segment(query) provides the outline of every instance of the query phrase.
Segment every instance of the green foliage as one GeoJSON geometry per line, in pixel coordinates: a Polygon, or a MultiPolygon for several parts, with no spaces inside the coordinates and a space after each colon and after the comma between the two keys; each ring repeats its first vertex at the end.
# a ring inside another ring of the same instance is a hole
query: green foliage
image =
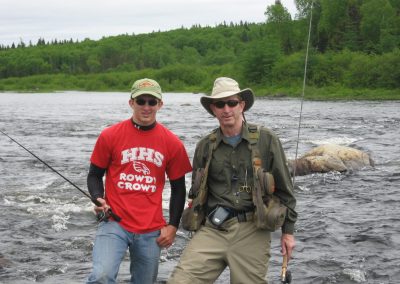
{"type": "Polygon", "coordinates": [[[399,10],[396,10],[391,4],[389,0],[367,0],[361,7],[362,20],[360,24],[360,29],[363,40],[367,47],[368,51],[375,52],[390,51],[399,44],[399,33],[400,29],[399,25],[399,10]]]}
{"type": "Polygon", "coordinates": [[[206,72],[200,68],[195,66],[185,65],[172,65],[174,66],[169,66],[162,69],[157,72],[154,78],[159,81],[161,85],[165,86],[169,86],[170,90],[180,90],[187,86],[194,86],[201,85],[202,82],[207,76],[206,72]]]}
{"type": "Polygon", "coordinates": [[[280,50],[280,46],[279,42],[275,39],[266,37],[264,41],[251,43],[239,61],[238,68],[242,73],[246,79],[248,83],[255,84],[262,84],[260,83],[269,84],[272,82],[273,73],[272,72],[274,66],[279,59],[282,55],[280,50]]]}
{"type": "MultiPolygon", "coordinates": [[[[104,38],[98,41],[87,39],[81,42],[67,40],[48,43],[41,39],[34,45],[21,42],[10,47],[0,46],[0,91],[14,90],[37,91],[74,89],[79,90],[128,90],[135,79],[142,77],[156,78],[166,91],[182,91],[205,92],[210,91],[214,79],[219,76],[229,76],[266,94],[282,93],[299,96],[303,80],[305,57],[311,3],[313,3],[312,17],[311,42],[306,82],[310,91],[323,90],[336,97],[333,87],[339,90],[398,90],[400,86],[400,0],[295,0],[299,12],[294,21],[279,1],[265,9],[266,23],[258,23],[220,24],[214,27],[193,26],[189,29],[184,28],[163,32],[135,35],[122,35],[104,38]]],[[[368,93],[363,91],[358,96],[368,93]]]]}
{"type": "Polygon", "coordinates": [[[274,5],[268,6],[266,12],[264,13],[267,18],[267,23],[285,23],[290,21],[291,20],[291,16],[287,9],[279,2],[274,5]]]}
{"type": "Polygon", "coordinates": [[[287,56],[281,57],[281,59],[275,63],[272,72],[272,83],[275,85],[291,86],[296,85],[301,86],[301,82],[303,81],[304,72],[305,52],[297,52],[287,56]]]}
{"type": "Polygon", "coordinates": [[[375,88],[400,89],[400,50],[397,49],[390,53],[387,53],[382,56],[361,54],[362,53],[353,54],[351,63],[349,67],[348,74],[346,78],[346,86],[358,88],[369,88],[373,89],[375,88]]]}

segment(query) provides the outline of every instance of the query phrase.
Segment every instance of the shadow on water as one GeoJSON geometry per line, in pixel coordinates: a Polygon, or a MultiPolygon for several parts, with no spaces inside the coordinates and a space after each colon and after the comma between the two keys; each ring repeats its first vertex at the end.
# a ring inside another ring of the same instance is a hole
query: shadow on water
{"type": "MultiPolygon", "coordinates": [[[[299,218],[296,228],[297,246],[289,266],[295,284],[324,283],[399,283],[400,218],[398,214],[400,171],[400,134],[398,130],[400,102],[305,102],[299,149],[299,155],[318,145],[326,143],[349,145],[372,154],[376,167],[346,174],[332,173],[310,175],[296,178],[297,209],[299,218]]],[[[91,270],[91,253],[96,225],[91,203],[76,190],[5,137],[0,136],[0,210],[0,283],[83,283],[91,270]]],[[[77,184],[81,188],[86,189],[86,177],[91,151],[98,135],[103,128],[130,116],[126,93],[100,93],[64,92],[47,94],[0,93],[2,108],[0,115],[0,128],[22,143],[40,157],[77,184]]],[[[160,111],[158,120],[175,132],[184,142],[191,159],[197,140],[217,125],[216,121],[201,108],[198,94],[166,94],[164,107],[160,111]]],[[[288,158],[294,158],[300,101],[291,99],[258,99],[246,117],[248,121],[260,123],[272,129],[280,136],[288,158]]],[[[158,280],[162,284],[172,271],[189,239],[187,232],[180,230],[173,247],[162,251],[158,280]]],[[[279,233],[274,232],[268,277],[269,283],[278,283],[281,263],[279,233]]],[[[119,283],[128,283],[129,259],[128,254],[120,267],[119,283]]],[[[168,216],[169,187],[168,182],[163,196],[164,214],[168,216]]],[[[215,283],[229,283],[229,268],[219,278],[215,283]]],[[[186,183],[189,189],[190,178],[188,174],[186,183]]]]}

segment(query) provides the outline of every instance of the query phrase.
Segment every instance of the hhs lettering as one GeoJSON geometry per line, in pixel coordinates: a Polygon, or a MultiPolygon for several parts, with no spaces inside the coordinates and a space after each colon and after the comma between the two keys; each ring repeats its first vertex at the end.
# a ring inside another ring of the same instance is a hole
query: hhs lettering
{"type": "Polygon", "coordinates": [[[161,167],[164,157],[160,152],[154,150],[154,149],[143,147],[134,147],[136,148],[132,148],[125,150],[122,151],[121,154],[122,157],[121,164],[123,164],[135,161],[145,161],[150,162],[154,164],[158,167],[161,167]]]}

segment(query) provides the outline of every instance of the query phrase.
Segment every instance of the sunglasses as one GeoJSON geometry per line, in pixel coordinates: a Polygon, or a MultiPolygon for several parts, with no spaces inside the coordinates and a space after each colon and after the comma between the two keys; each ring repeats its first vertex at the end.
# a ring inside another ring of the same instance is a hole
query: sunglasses
{"type": "Polygon", "coordinates": [[[233,107],[237,106],[240,102],[239,100],[229,100],[227,101],[218,101],[214,103],[212,103],[216,106],[214,107],[221,109],[225,107],[225,105],[228,105],[229,107],[233,107]]]}
{"type": "Polygon", "coordinates": [[[139,99],[135,99],[136,103],[140,106],[144,106],[146,103],[150,106],[154,106],[158,104],[158,101],[156,99],[152,99],[146,100],[142,98],[137,98],[139,99]]]}

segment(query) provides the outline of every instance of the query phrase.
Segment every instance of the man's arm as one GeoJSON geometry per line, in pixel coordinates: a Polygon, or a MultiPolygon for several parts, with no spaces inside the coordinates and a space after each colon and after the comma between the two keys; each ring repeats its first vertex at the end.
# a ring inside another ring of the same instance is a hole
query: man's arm
{"type": "Polygon", "coordinates": [[[103,177],[105,173],[106,169],[101,168],[92,163],[91,162],[89,172],[87,178],[87,186],[90,194],[93,200],[98,200],[96,201],[100,202],[101,206],[95,206],[94,210],[98,213],[102,211],[106,212],[109,208],[109,207],[104,199],[104,194],[103,177]]]}
{"type": "Polygon", "coordinates": [[[170,216],[169,220],[169,224],[174,226],[178,229],[184,206],[186,197],[186,193],[185,176],[183,176],[180,178],[175,180],[171,180],[170,182],[171,186],[171,194],[169,208],[170,216]]]}
{"type": "Polygon", "coordinates": [[[292,182],[287,165],[286,158],[282,145],[277,136],[276,139],[272,140],[271,146],[271,150],[273,157],[272,171],[275,179],[276,189],[275,195],[279,197],[281,201],[287,208],[287,212],[286,216],[285,221],[282,227],[281,246],[281,250],[283,255],[287,255],[287,262],[291,259],[293,250],[295,246],[294,229],[294,225],[297,220],[297,212],[295,211],[296,201],[293,190],[293,186],[292,182]]]}
{"type": "Polygon", "coordinates": [[[274,136],[271,145],[270,154],[273,158],[272,159],[272,164],[271,171],[274,177],[275,181],[276,190],[274,194],[278,197],[283,204],[288,208],[286,216],[285,221],[282,227],[282,233],[285,234],[293,235],[294,231],[294,225],[297,220],[297,213],[295,209],[296,205],[296,199],[294,193],[292,181],[288,168],[284,151],[281,143],[277,136],[274,136]]]}
{"type": "Polygon", "coordinates": [[[91,162],[89,172],[87,178],[87,185],[89,192],[93,199],[102,198],[104,197],[104,192],[103,179],[102,179],[106,170],[97,166],[92,163],[91,162]]]}
{"type": "Polygon", "coordinates": [[[157,242],[159,246],[163,247],[167,247],[171,246],[175,238],[177,230],[179,226],[180,221],[184,207],[186,196],[185,176],[183,176],[175,180],[170,180],[171,188],[171,194],[169,208],[170,215],[169,222],[167,226],[161,229],[161,235],[157,238],[157,242]]]}

